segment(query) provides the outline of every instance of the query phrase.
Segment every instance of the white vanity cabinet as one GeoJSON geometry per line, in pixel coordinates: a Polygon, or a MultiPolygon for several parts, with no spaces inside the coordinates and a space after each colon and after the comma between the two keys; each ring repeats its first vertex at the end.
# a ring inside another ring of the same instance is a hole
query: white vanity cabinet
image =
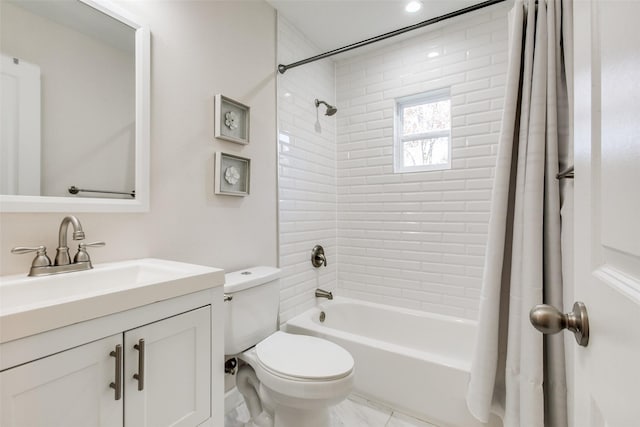
{"type": "Polygon", "coordinates": [[[124,388],[125,410],[124,425],[137,427],[182,426],[198,426],[210,417],[211,409],[210,376],[210,309],[208,306],[129,331],[124,334],[124,388]]]}
{"type": "Polygon", "coordinates": [[[5,427],[103,427],[222,426],[223,372],[222,289],[214,288],[56,329],[0,345],[0,426],[5,427]]]}
{"type": "Polygon", "coordinates": [[[116,427],[122,425],[123,408],[122,400],[116,401],[113,395],[114,390],[109,388],[109,383],[114,381],[114,359],[108,355],[117,345],[121,345],[122,339],[121,334],[105,338],[3,371],[0,375],[1,402],[0,426],[55,426],[116,427]]]}

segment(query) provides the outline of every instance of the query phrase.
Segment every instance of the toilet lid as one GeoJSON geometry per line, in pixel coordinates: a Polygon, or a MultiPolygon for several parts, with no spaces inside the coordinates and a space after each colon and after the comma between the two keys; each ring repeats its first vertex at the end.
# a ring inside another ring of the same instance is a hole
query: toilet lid
{"type": "Polygon", "coordinates": [[[341,347],[329,341],[315,337],[302,335],[295,335],[278,331],[259,343],[256,347],[256,353],[258,360],[263,366],[277,375],[310,380],[329,380],[342,378],[348,375],[353,369],[354,361],[350,353],[341,347]]]}

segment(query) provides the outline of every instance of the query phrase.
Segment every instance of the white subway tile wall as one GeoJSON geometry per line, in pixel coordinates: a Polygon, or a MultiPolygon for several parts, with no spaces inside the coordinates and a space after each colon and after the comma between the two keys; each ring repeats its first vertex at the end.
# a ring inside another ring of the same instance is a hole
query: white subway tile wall
{"type": "MultiPolygon", "coordinates": [[[[280,265],[282,269],[280,322],[284,322],[315,304],[314,289],[320,287],[356,298],[472,319],[477,317],[496,151],[502,111],[507,54],[507,8],[494,6],[490,11],[480,12],[450,21],[408,39],[338,61],[324,60],[293,69],[278,77],[279,153],[279,215],[280,265]],[[395,98],[444,87],[451,87],[453,161],[451,170],[401,174],[393,174],[393,115],[395,98]],[[310,262],[310,250],[316,244],[323,244],[328,257],[328,268],[314,269],[310,262]],[[324,117],[324,106],[317,110],[313,102],[316,97],[336,105],[340,111],[333,117],[324,117]]],[[[321,52],[301,32],[280,16],[278,22],[278,63],[290,63],[321,52]]]]}
{"type": "MultiPolygon", "coordinates": [[[[325,60],[287,71],[284,75],[278,75],[279,179],[279,237],[280,265],[282,269],[280,319],[281,323],[313,306],[315,302],[314,292],[317,287],[335,291],[337,266],[336,223],[337,219],[336,192],[336,116],[328,117],[324,115],[325,107],[316,108],[313,101],[317,98],[335,105],[335,69],[333,61],[325,60]],[[327,267],[314,268],[310,262],[312,247],[319,243],[324,247],[328,262],[327,267]]],[[[295,27],[280,16],[278,20],[278,62],[287,64],[320,53],[318,49],[295,27]]]]}
{"type": "Polygon", "coordinates": [[[340,259],[337,274],[339,293],[361,299],[466,318],[477,318],[495,160],[502,110],[507,60],[507,8],[495,7],[489,10],[468,15],[442,24],[437,28],[393,44],[336,62],[337,126],[337,250],[340,259]],[[395,98],[446,87],[450,87],[452,98],[452,170],[393,174],[393,120],[395,98]]]}

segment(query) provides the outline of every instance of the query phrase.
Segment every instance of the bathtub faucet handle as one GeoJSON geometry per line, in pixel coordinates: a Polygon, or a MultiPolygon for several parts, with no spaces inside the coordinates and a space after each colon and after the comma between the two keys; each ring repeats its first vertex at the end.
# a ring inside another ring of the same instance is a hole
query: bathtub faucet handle
{"type": "Polygon", "coordinates": [[[324,265],[325,267],[327,266],[327,262],[323,247],[320,245],[316,245],[312,250],[311,259],[312,265],[317,268],[318,268],[324,265]]]}
{"type": "Polygon", "coordinates": [[[325,268],[327,266],[327,262],[326,257],[324,254],[321,254],[317,255],[317,257],[321,262],[325,268]]]}

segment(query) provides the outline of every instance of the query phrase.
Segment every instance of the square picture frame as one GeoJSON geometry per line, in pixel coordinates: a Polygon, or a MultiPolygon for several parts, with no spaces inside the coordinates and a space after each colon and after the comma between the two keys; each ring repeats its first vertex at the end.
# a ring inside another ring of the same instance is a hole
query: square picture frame
{"type": "Polygon", "coordinates": [[[246,196],[250,194],[250,173],[251,159],[216,151],[215,156],[214,181],[214,194],[236,196],[246,196]]]}
{"type": "Polygon", "coordinates": [[[250,107],[221,94],[216,94],[214,102],[214,133],[216,138],[244,145],[248,144],[250,140],[250,107]]]}

